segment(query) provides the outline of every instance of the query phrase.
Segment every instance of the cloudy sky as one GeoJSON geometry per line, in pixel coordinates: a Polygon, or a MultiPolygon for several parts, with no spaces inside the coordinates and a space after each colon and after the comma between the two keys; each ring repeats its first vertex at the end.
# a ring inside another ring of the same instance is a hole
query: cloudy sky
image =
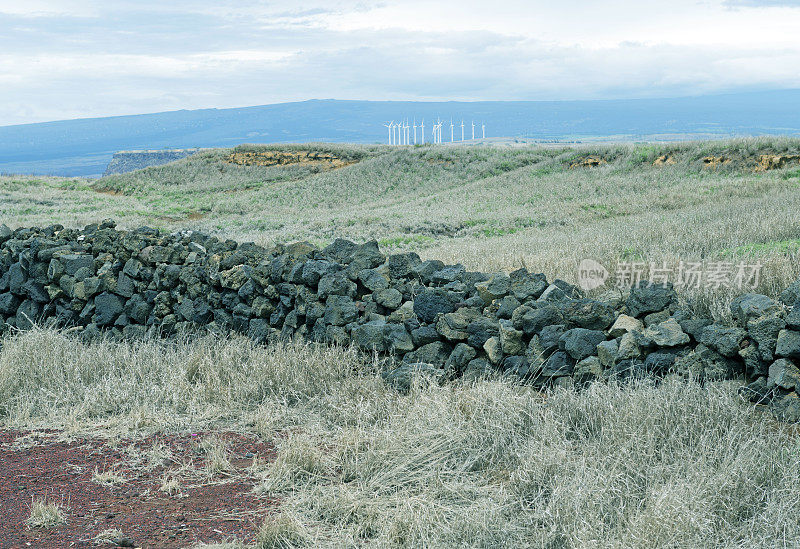
{"type": "Polygon", "coordinates": [[[0,0],[0,125],[73,118],[213,107],[234,107],[319,98],[392,100],[511,100],[664,97],[736,91],[800,87],[800,0],[603,0],[390,0],[277,2],[245,0],[135,0],[0,0]]]}

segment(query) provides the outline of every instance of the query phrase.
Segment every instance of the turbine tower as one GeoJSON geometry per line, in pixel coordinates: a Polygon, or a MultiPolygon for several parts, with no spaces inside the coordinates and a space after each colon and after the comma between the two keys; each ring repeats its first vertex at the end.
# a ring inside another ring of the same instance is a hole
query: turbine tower
{"type": "Polygon", "coordinates": [[[424,119],[422,119],[420,127],[421,127],[421,143],[423,146],[425,142],[424,139],[424,119]]]}
{"type": "Polygon", "coordinates": [[[483,122],[481,123],[482,131],[482,139],[485,139],[485,123],[483,122]]]}
{"type": "Polygon", "coordinates": [[[461,140],[463,143],[464,139],[464,122],[462,118],[461,127],[461,140]]]}
{"type": "Polygon", "coordinates": [[[472,122],[472,140],[476,139],[475,138],[475,124],[473,120],[472,122]]]}
{"type": "Polygon", "coordinates": [[[392,145],[393,125],[393,121],[390,122],[386,124],[382,124],[388,129],[389,135],[389,140],[387,144],[392,145]]]}
{"type": "Polygon", "coordinates": [[[417,143],[417,126],[415,118],[413,120],[413,142],[415,146],[417,143]]]}
{"type": "Polygon", "coordinates": [[[451,144],[454,140],[454,127],[452,117],[451,119],[451,125],[450,123],[451,131],[451,144]]]}
{"type": "Polygon", "coordinates": [[[410,144],[410,133],[409,131],[410,127],[406,119],[404,128],[405,130],[405,144],[408,145],[410,144]]]}

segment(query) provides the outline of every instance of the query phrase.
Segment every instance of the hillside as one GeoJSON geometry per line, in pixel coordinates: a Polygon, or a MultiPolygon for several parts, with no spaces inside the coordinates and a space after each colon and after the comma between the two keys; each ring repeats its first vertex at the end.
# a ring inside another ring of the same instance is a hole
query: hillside
{"type": "MultiPolygon", "coordinates": [[[[800,135],[800,89],[723,95],[661,99],[586,101],[456,102],[402,102],[318,100],[230,109],[210,109],[63,121],[0,127],[0,173],[29,173],[74,176],[98,176],[103,174],[115,151],[133,149],[230,147],[249,142],[275,143],[324,141],[328,142],[385,143],[388,134],[382,124],[405,117],[425,119],[428,134],[434,119],[486,122],[488,137],[524,137],[547,141],[603,140],[628,141],[696,139],[767,135],[800,135]]],[[[446,126],[443,139],[450,139],[446,126]]]]}
{"type": "Polygon", "coordinates": [[[800,140],[766,139],[642,146],[629,145],[569,147],[562,146],[507,148],[467,147],[392,148],[383,146],[331,145],[246,146],[206,151],[170,164],[95,180],[48,178],[3,178],[1,192],[5,206],[0,220],[11,225],[46,225],[54,219],[76,226],[112,216],[123,226],[147,225],[178,229],[197,229],[221,236],[265,244],[306,239],[322,246],[339,236],[356,240],[376,239],[388,250],[414,250],[427,257],[462,263],[480,271],[511,270],[524,264],[553,276],[574,281],[576,264],[584,258],[595,258],[612,271],[620,261],[674,262],[699,258],[736,259],[757,257],[765,263],[762,290],[772,295],[799,274],[794,258],[800,246],[800,199],[797,191],[800,179],[800,140]]]}

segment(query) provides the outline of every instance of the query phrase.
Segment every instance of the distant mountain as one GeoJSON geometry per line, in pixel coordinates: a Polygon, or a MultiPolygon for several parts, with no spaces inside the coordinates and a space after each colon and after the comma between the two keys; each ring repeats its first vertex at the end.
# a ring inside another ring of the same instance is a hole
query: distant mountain
{"type": "MultiPolygon", "coordinates": [[[[465,137],[471,137],[470,121],[486,122],[487,137],[522,137],[543,140],[665,140],[763,135],[800,135],[800,89],[667,99],[579,101],[483,102],[389,102],[318,100],[241,108],[188,110],[139,115],[72,120],[0,127],[0,173],[29,173],[80,176],[97,176],[103,173],[115,151],[127,149],[230,147],[241,143],[300,142],[318,141],[368,143],[386,142],[388,133],[383,123],[407,117],[426,120],[426,141],[430,141],[431,122],[438,117],[448,122],[442,133],[445,141],[449,140],[449,120],[466,120],[465,137]]],[[[455,135],[460,138],[460,126],[455,135]]]]}

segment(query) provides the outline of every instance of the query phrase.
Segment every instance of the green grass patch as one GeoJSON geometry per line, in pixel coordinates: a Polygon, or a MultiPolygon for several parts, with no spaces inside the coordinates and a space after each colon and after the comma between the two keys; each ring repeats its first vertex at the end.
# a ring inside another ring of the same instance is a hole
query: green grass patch
{"type": "Polygon", "coordinates": [[[481,231],[481,234],[486,237],[495,237],[513,234],[523,229],[520,227],[489,227],[481,231]]]}
{"type": "Polygon", "coordinates": [[[582,210],[593,214],[601,219],[613,217],[620,215],[620,212],[614,207],[610,205],[604,204],[584,204],[580,206],[582,210]]]}
{"type": "Polygon", "coordinates": [[[656,145],[636,145],[631,152],[631,157],[629,163],[632,167],[640,164],[651,163],[659,156],[662,150],[662,146],[656,145]]]}
{"type": "Polygon", "coordinates": [[[781,177],[783,180],[787,180],[796,179],[800,178],[800,169],[797,169],[788,171],[782,173],[781,177]]]}
{"type": "Polygon", "coordinates": [[[767,255],[775,253],[786,255],[792,255],[797,254],[800,249],[800,238],[778,241],[774,241],[763,243],[754,243],[748,244],[734,248],[730,248],[722,250],[720,255],[724,257],[741,256],[752,256],[767,255]]]}
{"type": "Polygon", "coordinates": [[[620,254],[620,259],[624,261],[639,261],[644,260],[645,254],[640,250],[634,247],[628,247],[624,248],[620,254]]]}
{"type": "Polygon", "coordinates": [[[480,225],[486,224],[488,220],[486,219],[470,219],[463,222],[462,225],[467,228],[471,228],[480,225]]]}
{"type": "Polygon", "coordinates": [[[411,236],[402,236],[380,239],[378,243],[380,247],[394,248],[431,243],[435,240],[431,237],[422,235],[413,235],[411,236]]]}

